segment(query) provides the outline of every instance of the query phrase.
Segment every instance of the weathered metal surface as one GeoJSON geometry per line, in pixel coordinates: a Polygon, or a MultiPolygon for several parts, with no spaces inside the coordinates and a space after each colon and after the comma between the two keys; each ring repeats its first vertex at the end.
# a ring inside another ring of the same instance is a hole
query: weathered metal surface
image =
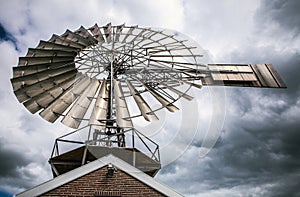
{"type": "Polygon", "coordinates": [[[256,87],[279,88],[285,88],[286,86],[281,78],[275,70],[271,64],[214,64],[208,65],[210,73],[206,79],[203,79],[203,84],[208,85],[216,85],[241,86],[256,87]]]}
{"type": "Polygon", "coordinates": [[[155,114],[151,109],[147,103],[140,94],[129,81],[126,81],[127,84],[131,93],[131,94],[135,100],[135,101],[139,108],[143,117],[148,121],[154,120],[158,120],[158,118],[155,114]]]}
{"type": "Polygon", "coordinates": [[[123,128],[132,128],[133,126],[132,120],[131,120],[129,112],[127,105],[122,88],[120,84],[117,80],[114,80],[114,88],[115,100],[116,106],[115,104],[116,112],[116,121],[117,125],[123,128]]]}
{"type": "Polygon", "coordinates": [[[161,168],[160,163],[152,159],[137,149],[133,148],[123,148],[111,147],[89,146],[83,146],[52,158],[50,158],[49,162],[54,168],[56,172],[52,172],[54,176],[60,175],[74,169],[79,167],[82,165],[95,160],[99,158],[103,157],[109,154],[112,154],[121,159],[134,166],[149,175],[154,176],[158,171],[161,168]]]}
{"type": "Polygon", "coordinates": [[[87,87],[79,97],[71,108],[62,120],[62,123],[72,128],[78,128],[84,116],[88,109],[93,97],[94,97],[99,86],[99,81],[96,79],[92,79],[90,83],[87,87]]]}
{"type": "Polygon", "coordinates": [[[97,98],[92,112],[91,117],[89,120],[89,124],[92,125],[94,125],[94,128],[100,130],[104,130],[106,126],[106,119],[108,104],[108,94],[107,85],[105,80],[103,80],[100,86],[100,88],[99,93],[97,98]]]}

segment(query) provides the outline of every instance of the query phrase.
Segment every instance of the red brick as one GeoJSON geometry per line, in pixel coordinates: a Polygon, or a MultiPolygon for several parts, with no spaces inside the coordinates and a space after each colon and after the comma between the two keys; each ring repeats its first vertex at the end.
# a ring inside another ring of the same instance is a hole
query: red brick
{"type": "Polygon", "coordinates": [[[106,177],[107,169],[106,165],[104,167],[85,175],[70,182],[60,186],[42,195],[42,197],[65,196],[73,197],[78,196],[94,197],[96,195],[117,196],[119,195],[123,197],[140,196],[155,196],[153,197],[166,196],[147,185],[131,176],[125,172],[119,170],[114,173],[113,177],[109,178],[106,177]]]}

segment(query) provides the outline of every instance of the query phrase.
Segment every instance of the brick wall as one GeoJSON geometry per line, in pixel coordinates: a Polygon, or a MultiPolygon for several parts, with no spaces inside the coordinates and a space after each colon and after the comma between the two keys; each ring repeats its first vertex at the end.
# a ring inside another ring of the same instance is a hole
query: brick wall
{"type": "Polygon", "coordinates": [[[55,196],[67,196],[71,197],[80,196],[90,197],[101,196],[120,196],[124,197],[141,196],[154,196],[152,197],[164,196],[164,195],[126,173],[120,170],[114,173],[113,177],[110,178],[106,176],[107,170],[107,166],[99,169],[61,186],[40,196],[46,197],[55,196]]]}

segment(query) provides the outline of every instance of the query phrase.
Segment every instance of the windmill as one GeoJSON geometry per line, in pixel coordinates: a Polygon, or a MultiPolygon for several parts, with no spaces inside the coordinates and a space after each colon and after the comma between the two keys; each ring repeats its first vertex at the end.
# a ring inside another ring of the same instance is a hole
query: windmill
{"type": "Polygon", "coordinates": [[[110,23],[104,26],[95,25],[89,28],[81,27],[75,31],[67,30],[61,35],[54,35],[47,41],[41,41],[36,48],[29,48],[26,57],[20,57],[18,65],[13,68],[13,77],[11,81],[16,98],[33,114],[38,113],[44,119],[52,123],[59,120],[65,125],[76,130],[56,139],[52,154],[49,162],[55,177],[103,156],[112,153],[153,177],[160,168],[159,146],[140,131],[135,130],[132,120],[138,117],[142,117],[147,121],[154,121],[160,119],[156,114],[157,110],[166,109],[171,112],[179,110],[175,103],[180,99],[193,99],[188,93],[191,88],[200,89],[204,86],[231,86],[281,88],[286,87],[280,77],[271,64],[209,64],[203,51],[198,45],[180,33],[175,31],[122,25],[115,26],[110,23]],[[59,143],[70,143],[80,146],[62,153],[59,149],[59,143]],[[67,137],[83,131],[86,137],[82,140],[71,140],[67,137]]]}

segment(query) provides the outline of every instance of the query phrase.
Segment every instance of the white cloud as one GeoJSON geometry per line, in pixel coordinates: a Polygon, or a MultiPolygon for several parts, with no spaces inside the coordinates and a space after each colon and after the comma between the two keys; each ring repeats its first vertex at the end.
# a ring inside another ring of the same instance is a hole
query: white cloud
{"type": "Polygon", "coordinates": [[[201,44],[204,48],[209,50],[213,55],[215,60],[228,62],[229,61],[235,61],[228,58],[228,55],[234,50],[239,49],[242,45],[242,43],[247,43],[250,35],[251,36],[253,29],[253,17],[259,5],[259,0],[254,1],[250,0],[244,1],[242,3],[232,0],[219,1],[215,0],[208,2],[204,0],[198,1],[186,1],[184,5],[185,9],[185,27],[184,32],[191,36],[201,44]]]}

